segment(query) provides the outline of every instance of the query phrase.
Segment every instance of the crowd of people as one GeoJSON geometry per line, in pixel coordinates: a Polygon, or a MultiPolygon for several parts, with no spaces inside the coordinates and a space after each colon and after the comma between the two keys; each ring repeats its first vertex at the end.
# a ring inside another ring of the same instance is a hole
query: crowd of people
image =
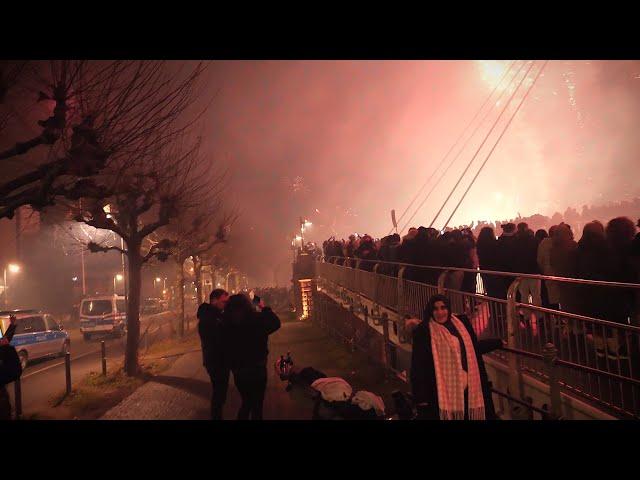
{"type": "MultiPolygon", "coordinates": [[[[332,237],[323,243],[324,260],[342,264],[359,259],[358,268],[371,271],[377,262],[394,262],[415,265],[405,267],[404,278],[436,285],[441,271],[437,268],[422,268],[418,266],[448,267],[575,278],[613,282],[640,283],[640,236],[633,221],[627,217],[615,217],[605,225],[596,220],[583,223],[581,238],[576,242],[572,226],[563,221],[550,227],[533,229],[526,221],[500,224],[501,232],[497,237],[494,226],[485,224],[451,229],[442,232],[432,228],[412,227],[404,237],[394,234],[376,240],[369,235],[351,235],[348,240],[338,240],[332,237]]],[[[622,323],[639,323],[640,297],[637,289],[593,286],[535,279],[522,279],[519,286],[518,297],[523,302],[622,323]]],[[[505,299],[513,277],[488,274],[481,274],[483,289],[477,289],[477,273],[456,271],[446,277],[445,288],[471,293],[481,290],[492,298],[505,299]]],[[[376,272],[394,276],[398,274],[399,265],[380,263],[376,272]]]]}

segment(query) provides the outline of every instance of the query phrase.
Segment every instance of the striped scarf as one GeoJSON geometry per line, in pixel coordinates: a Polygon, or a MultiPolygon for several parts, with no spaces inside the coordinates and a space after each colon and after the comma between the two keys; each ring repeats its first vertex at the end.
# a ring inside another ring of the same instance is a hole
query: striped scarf
{"type": "Polygon", "coordinates": [[[456,336],[452,335],[446,327],[433,320],[429,321],[429,325],[437,385],[439,409],[440,420],[463,420],[465,403],[464,398],[464,390],[468,388],[468,418],[472,420],[485,420],[484,402],[478,365],[475,350],[469,333],[461,321],[452,315],[451,320],[463,340],[466,352],[467,366],[467,372],[462,368],[460,342],[456,336]]]}

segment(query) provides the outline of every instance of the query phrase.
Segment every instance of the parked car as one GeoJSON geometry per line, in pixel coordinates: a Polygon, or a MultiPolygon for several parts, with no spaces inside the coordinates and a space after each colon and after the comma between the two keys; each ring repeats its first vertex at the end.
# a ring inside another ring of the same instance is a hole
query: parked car
{"type": "Polygon", "coordinates": [[[9,315],[16,315],[16,330],[11,343],[17,351],[23,369],[27,367],[28,363],[39,358],[58,356],[63,356],[69,351],[70,339],[68,332],[64,330],[63,326],[49,313],[36,310],[16,310],[12,311],[0,311],[0,338],[4,335],[10,323],[9,315]]]}
{"type": "Polygon", "coordinates": [[[161,300],[157,298],[148,298],[144,300],[142,308],[142,313],[147,314],[156,314],[162,312],[164,309],[161,300]]]}
{"type": "Polygon", "coordinates": [[[89,340],[94,334],[111,334],[119,336],[124,336],[126,332],[126,305],[124,296],[108,295],[98,295],[83,298],[79,306],[80,327],[84,340],[89,340]]]}

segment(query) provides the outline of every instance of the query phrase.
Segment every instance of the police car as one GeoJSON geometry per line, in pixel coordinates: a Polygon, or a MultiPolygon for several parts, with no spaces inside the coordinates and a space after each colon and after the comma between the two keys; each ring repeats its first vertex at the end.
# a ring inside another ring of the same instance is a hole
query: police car
{"type": "Polygon", "coordinates": [[[126,332],[126,306],[124,296],[108,295],[99,295],[83,298],[79,306],[80,330],[85,340],[89,340],[94,334],[114,334],[120,336],[124,336],[126,332]]]}
{"type": "Polygon", "coordinates": [[[15,310],[11,311],[0,311],[0,338],[4,335],[10,324],[10,315],[16,315],[16,330],[11,343],[15,348],[19,356],[23,370],[30,361],[44,357],[63,356],[69,351],[70,339],[68,332],[64,330],[63,326],[57,322],[51,314],[35,310],[15,310]]]}

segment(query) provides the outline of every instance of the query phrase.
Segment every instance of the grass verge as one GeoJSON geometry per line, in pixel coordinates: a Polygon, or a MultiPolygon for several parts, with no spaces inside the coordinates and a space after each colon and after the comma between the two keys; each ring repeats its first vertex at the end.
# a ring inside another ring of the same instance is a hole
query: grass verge
{"type": "Polygon", "coordinates": [[[106,377],[98,372],[92,372],[81,380],[73,385],[71,393],[67,395],[62,391],[51,397],[49,410],[30,415],[29,419],[46,419],[50,420],[65,419],[90,420],[97,419],[132,393],[138,388],[155,376],[167,370],[182,353],[199,348],[199,340],[195,330],[189,330],[183,339],[168,339],[156,342],[140,354],[140,373],[134,377],[130,377],[125,374],[122,360],[108,362],[106,377]]]}

